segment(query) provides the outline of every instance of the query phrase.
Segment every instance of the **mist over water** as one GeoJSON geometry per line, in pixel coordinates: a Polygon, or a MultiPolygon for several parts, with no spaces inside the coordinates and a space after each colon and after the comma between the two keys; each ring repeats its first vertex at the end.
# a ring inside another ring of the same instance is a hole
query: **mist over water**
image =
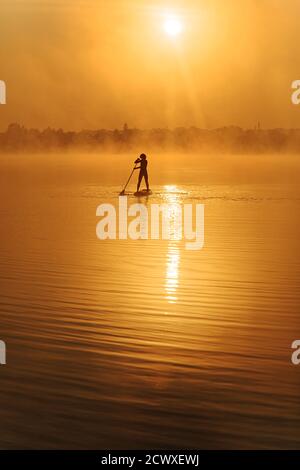
{"type": "MultiPolygon", "coordinates": [[[[67,154],[63,155],[1,155],[0,198],[1,231],[0,258],[0,332],[7,345],[7,364],[1,371],[1,401],[0,448],[19,448],[300,448],[299,370],[291,364],[291,344],[299,335],[300,273],[299,244],[299,162],[297,156],[259,155],[248,156],[177,154],[149,154],[150,184],[154,194],[146,203],[205,203],[205,247],[199,252],[188,252],[181,241],[126,240],[100,241],[96,238],[96,207],[103,202],[118,204],[118,194],[130,173],[136,155],[67,154]]],[[[136,190],[134,179],[128,192],[136,190]]],[[[137,200],[130,196],[129,203],[137,200]]]]}
{"type": "MultiPolygon", "coordinates": [[[[190,152],[158,152],[150,150],[147,154],[149,160],[151,184],[169,185],[176,184],[194,184],[202,186],[206,184],[254,184],[258,183],[267,184],[278,183],[287,189],[296,185],[300,178],[300,161],[297,154],[250,154],[236,155],[220,153],[199,154],[190,152]]],[[[88,184],[103,185],[115,185],[121,189],[125,183],[134,165],[134,161],[141,152],[147,149],[140,148],[138,152],[123,153],[83,152],[19,154],[4,154],[0,155],[1,166],[3,170],[0,174],[0,181],[6,186],[7,178],[13,187],[17,183],[22,185],[31,184],[42,190],[42,186],[48,182],[50,185],[67,186],[81,182],[88,184]]],[[[131,189],[136,187],[137,174],[131,181],[131,189]]]]}

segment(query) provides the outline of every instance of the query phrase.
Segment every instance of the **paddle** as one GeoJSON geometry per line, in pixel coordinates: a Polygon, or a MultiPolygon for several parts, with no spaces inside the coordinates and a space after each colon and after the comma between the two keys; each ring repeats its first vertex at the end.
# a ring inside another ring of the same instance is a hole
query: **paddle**
{"type": "Polygon", "coordinates": [[[130,175],[126,184],[124,188],[120,193],[119,195],[121,196],[125,195],[125,191],[129,183],[134,172],[136,168],[136,165],[135,165],[130,175]]]}

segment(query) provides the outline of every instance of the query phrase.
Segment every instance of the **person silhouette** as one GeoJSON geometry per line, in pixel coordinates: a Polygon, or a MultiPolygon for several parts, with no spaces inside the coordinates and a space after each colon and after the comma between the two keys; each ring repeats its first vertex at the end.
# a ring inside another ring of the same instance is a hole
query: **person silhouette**
{"type": "Polygon", "coordinates": [[[137,192],[139,192],[140,187],[143,177],[146,183],[147,191],[149,191],[149,185],[147,167],[148,164],[147,157],[145,154],[141,154],[139,158],[135,161],[135,164],[140,164],[140,166],[136,167],[136,169],[140,169],[137,186],[137,192]]]}

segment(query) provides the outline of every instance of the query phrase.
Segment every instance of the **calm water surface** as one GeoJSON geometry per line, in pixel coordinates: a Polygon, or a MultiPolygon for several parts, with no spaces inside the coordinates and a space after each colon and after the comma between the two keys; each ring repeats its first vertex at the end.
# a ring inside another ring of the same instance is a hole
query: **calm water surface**
{"type": "Polygon", "coordinates": [[[0,311],[0,338],[7,342],[7,365],[0,368],[0,448],[201,448],[205,449],[234,448],[300,448],[300,369],[291,364],[291,343],[300,337],[300,285],[299,226],[300,192],[297,187],[277,184],[226,184],[155,186],[151,202],[205,203],[205,248],[196,252],[186,251],[182,241],[99,241],[96,237],[96,207],[103,202],[118,203],[118,187],[78,177],[76,181],[50,179],[42,182],[37,178],[14,185],[10,174],[1,180],[0,311]]]}

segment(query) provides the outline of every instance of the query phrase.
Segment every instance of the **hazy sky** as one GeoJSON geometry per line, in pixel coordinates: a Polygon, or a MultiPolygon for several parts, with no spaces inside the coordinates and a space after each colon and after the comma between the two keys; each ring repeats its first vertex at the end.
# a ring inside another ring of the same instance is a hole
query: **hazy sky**
{"type": "Polygon", "coordinates": [[[126,121],[132,127],[186,126],[215,127],[232,124],[252,128],[258,120],[265,127],[300,127],[300,108],[291,104],[291,82],[300,78],[300,58],[298,42],[300,0],[186,0],[182,1],[142,0],[0,0],[1,25],[0,30],[0,79],[7,82],[7,105],[0,107],[0,128],[4,130],[9,122],[18,122],[30,127],[61,127],[68,129],[119,127],[126,121]],[[168,36],[163,26],[168,16],[175,17],[181,22],[183,30],[176,38],[168,36]]]}

